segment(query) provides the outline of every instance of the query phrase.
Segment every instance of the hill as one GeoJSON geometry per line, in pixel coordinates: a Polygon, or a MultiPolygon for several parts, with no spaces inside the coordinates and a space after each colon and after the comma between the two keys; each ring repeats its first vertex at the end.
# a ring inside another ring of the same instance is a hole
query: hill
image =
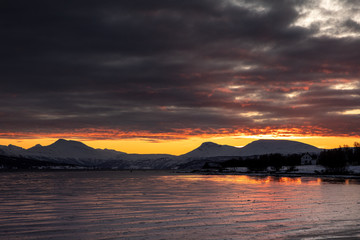
{"type": "Polygon", "coordinates": [[[36,145],[32,148],[26,149],[11,145],[7,146],[0,146],[0,155],[15,157],[19,160],[23,159],[32,160],[37,160],[56,163],[77,165],[78,166],[123,169],[166,169],[177,168],[183,166],[189,166],[189,163],[197,165],[201,165],[198,160],[203,162],[207,160],[215,161],[222,161],[236,157],[242,157],[275,153],[279,153],[284,155],[296,153],[318,153],[322,150],[313,146],[299,142],[284,140],[259,140],[251,143],[242,148],[239,148],[227,145],[221,145],[210,142],[205,142],[195,149],[187,153],[180,156],[175,156],[167,154],[129,154],[119,151],[104,149],[94,149],[78,141],[60,139],[55,142],[47,146],[36,145]]]}

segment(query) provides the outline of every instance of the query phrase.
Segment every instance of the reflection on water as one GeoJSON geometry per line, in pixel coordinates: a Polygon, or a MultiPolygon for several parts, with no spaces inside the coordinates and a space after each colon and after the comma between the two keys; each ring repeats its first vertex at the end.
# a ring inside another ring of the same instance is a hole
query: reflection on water
{"type": "Polygon", "coordinates": [[[360,238],[360,185],[357,179],[325,179],[306,177],[299,178],[222,175],[213,176],[209,175],[176,174],[164,172],[121,172],[58,172],[0,173],[0,239],[216,239],[309,239],[313,237],[324,239],[335,236],[341,239],[348,237],[360,238]]]}
{"type": "MultiPolygon", "coordinates": [[[[224,183],[225,182],[229,182],[241,184],[272,184],[275,182],[292,185],[301,184],[312,184],[319,185],[323,181],[319,178],[309,178],[305,179],[300,177],[285,177],[263,176],[258,176],[236,175],[211,175],[205,179],[202,175],[198,176],[185,176],[184,179],[191,181],[198,180],[202,179],[208,181],[216,181],[224,183]]],[[[178,176],[168,176],[167,179],[171,179],[178,178],[178,176]]]]}

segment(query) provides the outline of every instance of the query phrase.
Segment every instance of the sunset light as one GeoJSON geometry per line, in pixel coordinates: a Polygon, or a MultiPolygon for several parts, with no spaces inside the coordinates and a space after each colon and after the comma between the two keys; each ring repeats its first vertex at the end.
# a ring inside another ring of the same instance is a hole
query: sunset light
{"type": "Polygon", "coordinates": [[[275,239],[360,239],[360,0],[108,0],[102,1],[2,0],[0,5],[1,41],[0,62],[0,240],[80,239],[98,240],[103,239],[191,240],[232,239],[250,240],[275,239]]]}
{"type": "Polygon", "coordinates": [[[0,109],[0,145],[14,145],[26,148],[39,144],[47,145],[61,138],[82,141],[96,148],[106,148],[135,153],[164,153],[181,154],[206,141],[242,146],[258,139],[293,139],[322,148],[332,148],[341,145],[351,145],[360,138],[359,120],[360,90],[359,68],[360,22],[359,6],[349,1],[330,0],[312,1],[269,2],[236,0],[214,1],[216,2],[150,4],[136,3],[117,3],[113,6],[97,3],[89,4],[87,11],[75,4],[61,10],[57,3],[31,6],[32,12],[12,8],[2,17],[5,21],[3,44],[6,48],[0,58],[2,62],[0,109]],[[49,10],[56,17],[47,19],[49,10]]]}

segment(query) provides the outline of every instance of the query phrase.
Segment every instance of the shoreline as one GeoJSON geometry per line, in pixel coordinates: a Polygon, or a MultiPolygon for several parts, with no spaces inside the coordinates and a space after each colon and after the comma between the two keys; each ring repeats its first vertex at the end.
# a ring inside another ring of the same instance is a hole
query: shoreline
{"type": "Polygon", "coordinates": [[[243,175],[257,177],[288,177],[292,178],[305,177],[326,178],[351,179],[360,179],[360,173],[348,174],[340,174],[318,173],[299,173],[265,172],[244,172],[228,171],[224,172],[216,171],[212,171],[208,170],[206,171],[199,169],[180,170],[168,169],[0,169],[0,173],[5,173],[28,172],[26,173],[33,172],[92,172],[127,172],[131,173],[148,172],[146,173],[155,172],[166,172],[174,174],[188,174],[211,175],[243,175]]]}
{"type": "Polygon", "coordinates": [[[360,179],[360,174],[356,173],[357,174],[331,174],[323,173],[325,174],[313,173],[270,173],[242,172],[226,172],[206,171],[193,170],[188,172],[182,171],[176,173],[190,173],[204,175],[240,175],[264,177],[289,177],[293,178],[302,177],[306,177],[327,178],[334,178],[345,179],[343,178],[352,179],[360,179]]]}

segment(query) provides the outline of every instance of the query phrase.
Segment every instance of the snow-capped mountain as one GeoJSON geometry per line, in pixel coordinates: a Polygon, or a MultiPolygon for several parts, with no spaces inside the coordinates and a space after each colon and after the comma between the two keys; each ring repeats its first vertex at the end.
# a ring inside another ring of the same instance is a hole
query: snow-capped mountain
{"type": "Polygon", "coordinates": [[[322,150],[311,145],[295,141],[283,140],[257,140],[241,148],[234,147],[226,145],[221,145],[214,143],[210,142],[206,142],[196,149],[181,156],[181,158],[185,159],[204,158],[219,157],[232,156],[248,156],[261,155],[275,153],[285,154],[302,153],[318,153],[322,150]]]}
{"type": "Polygon", "coordinates": [[[35,159],[74,164],[85,165],[96,165],[108,160],[117,159],[123,155],[127,155],[125,153],[112,150],[103,149],[95,149],[88,146],[80,142],[76,141],[60,139],[50,145],[46,146],[42,146],[38,144],[33,147],[26,150],[22,148],[11,145],[7,146],[1,146],[0,149],[3,150],[4,154],[9,156],[26,157],[35,159]]]}
{"type": "Polygon", "coordinates": [[[26,154],[26,149],[10,144],[11,145],[6,146],[0,145],[0,153],[4,155],[13,156],[21,156],[25,154],[26,154]]]}
{"type": "Polygon", "coordinates": [[[107,150],[95,149],[88,146],[81,142],[69,140],[60,139],[50,145],[46,146],[37,145],[27,150],[27,154],[29,155],[42,157],[42,156],[46,157],[61,158],[86,159],[98,159],[105,160],[112,159],[116,158],[125,153],[111,150],[107,150]]]}
{"type": "Polygon", "coordinates": [[[13,145],[5,146],[0,146],[0,154],[10,156],[23,157],[40,160],[50,161],[58,163],[63,163],[87,166],[100,166],[126,168],[161,168],[176,164],[177,157],[169,154],[129,154],[118,151],[106,149],[95,149],[88,146],[83,143],[78,141],[60,139],[50,145],[44,146],[38,144],[31,148],[25,149],[13,145]]]}
{"type": "Polygon", "coordinates": [[[204,158],[222,156],[239,156],[241,149],[236,147],[225,145],[221,145],[211,142],[205,142],[201,144],[201,146],[183,155],[181,155],[181,158],[185,159],[194,158],[204,158]]]}
{"type": "Polygon", "coordinates": [[[285,155],[299,153],[318,153],[322,150],[313,146],[299,142],[294,141],[278,140],[259,140],[251,143],[242,148],[238,148],[230,146],[224,145],[219,145],[214,143],[208,142],[202,144],[201,146],[194,150],[179,157],[184,161],[178,163],[178,166],[181,170],[182,168],[189,169],[194,169],[201,168],[205,163],[209,162],[220,162],[232,159],[238,157],[245,157],[268,154],[277,153],[285,155]]]}
{"type": "Polygon", "coordinates": [[[306,152],[311,153],[318,153],[322,150],[318,148],[311,145],[295,141],[283,140],[257,140],[243,147],[240,152],[240,156],[244,156],[261,155],[275,153],[285,154],[306,153],[306,152]]]}
{"type": "Polygon", "coordinates": [[[95,166],[107,168],[132,169],[166,169],[178,167],[192,161],[203,160],[222,161],[232,157],[260,155],[274,153],[286,154],[299,153],[318,153],[322,150],[313,146],[295,141],[279,140],[259,140],[251,143],[242,148],[239,148],[226,145],[221,145],[207,141],[197,148],[181,156],[175,156],[167,154],[129,154],[113,150],[103,149],[95,149],[88,146],[81,142],[69,140],[60,139],[50,145],[46,146],[37,145],[28,149],[21,148],[13,145],[5,146],[0,146],[0,155],[23,157],[31,159],[49,161],[59,163],[73,164],[85,166],[95,166]]]}

